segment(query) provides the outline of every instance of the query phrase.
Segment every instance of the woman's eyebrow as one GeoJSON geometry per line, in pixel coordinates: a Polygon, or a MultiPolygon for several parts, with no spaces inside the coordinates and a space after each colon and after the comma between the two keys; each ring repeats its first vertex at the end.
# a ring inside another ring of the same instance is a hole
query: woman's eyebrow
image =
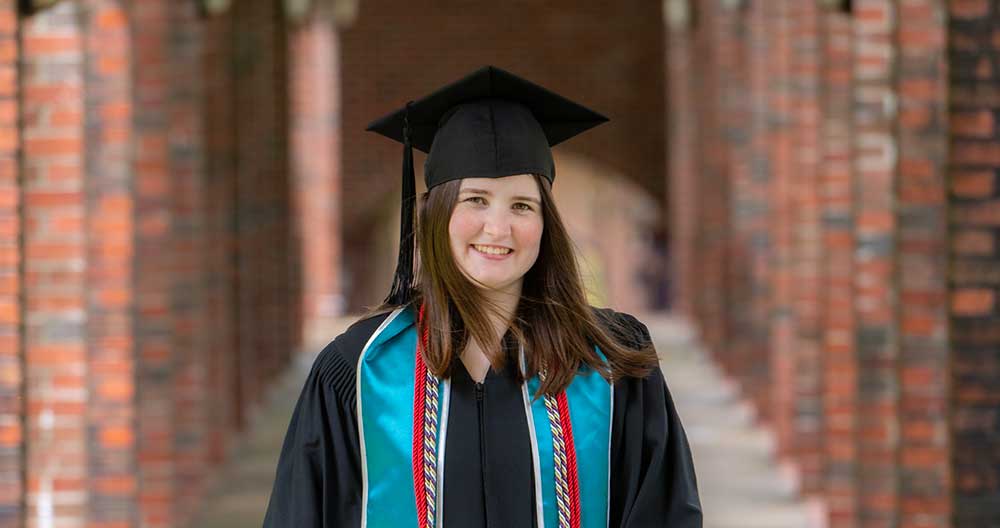
{"type": "MultiPolygon", "coordinates": [[[[488,190],[475,188],[463,188],[459,193],[482,194],[480,195],[493,196],[492,192],[488,190]]],[[[513,196],[512,199],[514,200],[527,201],[532,202],[536,204],[540,204],[539,199],[533,197],[527,196],[513,196]]]]}

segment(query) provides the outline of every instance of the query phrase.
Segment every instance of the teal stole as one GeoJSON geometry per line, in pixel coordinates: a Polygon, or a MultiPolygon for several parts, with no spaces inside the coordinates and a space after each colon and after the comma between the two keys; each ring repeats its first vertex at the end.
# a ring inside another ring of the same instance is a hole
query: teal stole
{"type": "MultiPolygon", "coordinates": [[[[413,454],[413,408],[415,356],[417,337],[414,308],[400,308],[391,313],[368,340],[357,363],[357,411],[363,483],[361,528],[411,527],[419,525],[411,465],[413,454]]],[[[584,366],[566,390],[576,456],[579,487],[581,528],[607,528],[609,514],[610,453],[613,388],[599,373],[584,366]]],[[[536,519],[538,528],[559,528],[553,453],[553,440],[544,398],[531,399],[541,381],[535,377],[523,383],[522,390],[528,427],[531,435],[535,489],[536,519]]],[[[450,388],[449,380],[441,380],[439,384],[440,404],[437,449],[437,506],[436,527],[443,527],[444,470],[450,388]]]]}

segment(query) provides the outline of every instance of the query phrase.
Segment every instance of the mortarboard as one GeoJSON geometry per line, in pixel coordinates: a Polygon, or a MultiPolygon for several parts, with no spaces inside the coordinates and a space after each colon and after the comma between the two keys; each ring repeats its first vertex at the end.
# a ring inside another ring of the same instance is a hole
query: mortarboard
{"type": "Polygon", "coordinates": [[[538,174],[552,182],[556,174],[550,147],[607,121],[606,117],[566,98],[499,68],[486,66],[416,101],[410,101],[402,108],[372,122],[366,129],[402,143],[404,147],[402,176],[403,182],[399,258],[391,290],[385,302],[396,305],[408,303],[411,294],[414,244],[413,215],[416,191],[412,157],[412,147],[428,154],[425,163],[425,182],[428,189],[447,181],[468,177],[495,178],[520,174],[538,174]]]}

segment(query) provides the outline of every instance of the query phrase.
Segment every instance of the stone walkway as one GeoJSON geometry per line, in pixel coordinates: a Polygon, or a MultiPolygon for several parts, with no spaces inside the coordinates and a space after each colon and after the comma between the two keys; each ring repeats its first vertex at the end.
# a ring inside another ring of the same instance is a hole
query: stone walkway
{"type": "Polygon", "coordinates": [[[660,316],[643,318],[656,342],[665,378],[671,391],[692,447],[705,519],[705,528],[822,528],[820,511],[799,500],[792,480],[781,476],[772,457],[773,441],[767,431],[754,426],[752,408],[740,402],[737,391],[723,377],[694,340],[690,328],[677,318],[660,316]]]}
{"type": "MultiPolygon", "coordinates": [[[[705,517],[705,528],[820,528],[817,511],[798,500],[790,480],[782,478],[773,461],[770,436],[763,430],[753,427],[751,414],[693,341],[690,329],[676,318],[659,316],[642,318],[649,327],[663,360],[663,369],[693,448],[705,517]]],[[[236,451],[233,461],[221,476],[193,524],[193,528],[243,528],[260,526],[273,480],[276,460],[292,409],[312,360],[312,355],[304,354],[280,380],[255,418],[253,427],[236,451]]],[[[314,354],[322,345],[309,347],[314,354]]]]}

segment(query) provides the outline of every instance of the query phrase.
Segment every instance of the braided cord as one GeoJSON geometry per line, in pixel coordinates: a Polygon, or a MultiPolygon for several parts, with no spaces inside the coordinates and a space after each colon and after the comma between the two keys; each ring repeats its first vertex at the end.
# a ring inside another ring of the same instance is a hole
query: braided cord
{"type": "Polygon", "coordinates": [[[439,404],[439,379],[427,369],[423,357],[423,351],[427,349],[428,329],[423,323],[424,307],[420,307],[418,328],[422,332],[417,345],[414,389],[412,461],[413,479],[419,528],[432,528],[436,525],[437,461],[437,447],[439,404]]]}
{"type": "Polygon", "coordinates": [[[566,478],[569,490],[571,516],[570,528],[579,528],[581,520],[579,483],[575,447],[569,411],[568,399],[564,390],[557,397],[560,424],[564,438],[563,442],[566,448],[567,474],[566,478]]]}
{"type": "MultiPolygon", "coordinates": [[[[545,395],[544,400],[549,421],[553,447],[555,486],[559,528],[579,528],[581,520],[579,487],[575,447],[566,392],[562,391],[557,396],[545,395]]],[[[544,373],[540,373],[539,377],[544,382],[544,373]]]]}
{"type": "Polygon", "coordinates": [[[554,471],[559,528],[569,528],[571,524],[571,508],[570,489],[568,479],[568,461],[562,424],[559,413],[558,403],[554,397],[546,395],[544,399],[549,421],[553,445],[554,471]]]}

